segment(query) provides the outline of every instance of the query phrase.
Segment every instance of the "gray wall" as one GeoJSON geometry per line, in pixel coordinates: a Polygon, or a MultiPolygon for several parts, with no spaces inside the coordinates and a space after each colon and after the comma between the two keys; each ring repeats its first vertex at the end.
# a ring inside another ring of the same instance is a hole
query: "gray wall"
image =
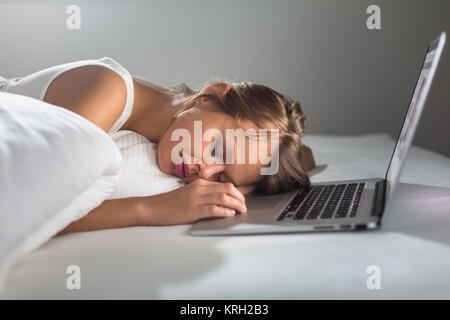
{"type": "MultiPolygon", "coordinates": [[[[383,132],[396,136],[411,95],[428,42],[442,30],[450,31],[450,0],[421,1],[403,0],[388,1],[346,0],[224,0],[86,1],[22,1],[0,0],[0,74],[6,77],[22,76],[49,66],[76,60],[110,56],[126,67],[133,75],[142,76],[167,87],[182,79],[192,87],[198,87],[213,76],[230,80],[247,80],[265,84],[300,100],[308,117],[308,128],[311,133],[336,134],[355,134],[383,132]],[[366,28],[366,7],[372,3],[381,6],[382,30],[371,31],[366,28]],[[81,8],[82,18],[81,30],[71,31],[66,28],[66,6],[77,3],[81,8]]],[[[450,59],[447,45],[415,143],[450,156],[450,94],[450,59]]]]}

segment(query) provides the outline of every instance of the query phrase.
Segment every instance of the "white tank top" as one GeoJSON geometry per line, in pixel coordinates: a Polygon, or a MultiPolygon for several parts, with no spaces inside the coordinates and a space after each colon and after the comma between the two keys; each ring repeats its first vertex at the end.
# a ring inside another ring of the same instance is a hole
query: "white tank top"
{"type": "Polygon", "coordinates": [[[129,72],[126,69],[113,59],[108,57],[104,57],[100,59],[82,60],[50,67],[23,77],[18,77],[11,79],[6,79],[0,76],[0,91],[23,95],[42,100],[50,84],[56,77],[69,70],[88,65],[97,65],[104,66],[114,71],[120,75],[125,82],[127,90],[127,97],[125,106],[121,115],[109,131],[108,133],[112,134],[118,131],[130,117],[132,111],[134,100],[134,94],[133,79],[129,72]]]}

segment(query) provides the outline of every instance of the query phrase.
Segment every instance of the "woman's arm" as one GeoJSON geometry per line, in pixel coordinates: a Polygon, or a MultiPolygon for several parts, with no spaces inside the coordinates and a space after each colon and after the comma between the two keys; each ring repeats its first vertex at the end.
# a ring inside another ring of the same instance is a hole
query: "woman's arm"
{"type": "Polygon", "coordinates": [[[144,221],[140,206],[142,199],[141,197],[134,197],[132,198],[114,199],[105,201],[98,207],[79,220],[73,222],[64,229],[60,231],[57,235],[75,232],[90,231],[115,228],[136,226],[138,225],[142,225],[144,221]]]}
{"type": "Polygon", "coordinates": [[[143,225],[172,225],[190,223],[204,218],[217,217],[228,217],[233,215],[237,212],[246,213],[245,198],[242,194],[233,184],[210,181],[202,179],[198,179],[191,183],[173,191],[152,196],[108,200],[79,220],[75,221],[57,234],[59,235],[72,232],[89,231],[143,225]]]}

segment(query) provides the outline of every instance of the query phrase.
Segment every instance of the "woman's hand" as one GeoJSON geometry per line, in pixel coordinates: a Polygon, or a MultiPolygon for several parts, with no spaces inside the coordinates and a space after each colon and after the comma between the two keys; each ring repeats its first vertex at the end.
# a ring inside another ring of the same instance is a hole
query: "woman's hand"
{"type": "Polygon", "coordinates": [[[235,215],[235,213],[245,213],[247,210],[245,204],[245,196],[231,183],[224,183],[211,181],[199,178],[193,182],[178,189],[167,193],[142,198],[141,206],[140,208],[143,221],[148,225],[170,225],[190,223],[204,218],[217,217],[229,217],[235,215]]]}

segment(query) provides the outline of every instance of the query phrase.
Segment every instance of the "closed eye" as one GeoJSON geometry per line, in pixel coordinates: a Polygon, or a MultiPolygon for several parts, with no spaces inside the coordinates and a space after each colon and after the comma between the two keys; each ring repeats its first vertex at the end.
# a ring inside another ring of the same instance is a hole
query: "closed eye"
{"type": "Polygon", "coordinates": [[[229,177],[225,171],[222,171],[218,173],[218,182],[227,183],[231,183],[235,186],[237,187],[238,185],[229,177]]]}

